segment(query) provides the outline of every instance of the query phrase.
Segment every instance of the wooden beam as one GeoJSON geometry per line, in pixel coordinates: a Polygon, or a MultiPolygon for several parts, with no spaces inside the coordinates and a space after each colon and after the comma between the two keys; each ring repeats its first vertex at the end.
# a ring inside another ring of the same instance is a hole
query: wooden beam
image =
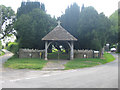
{"type": "Polygon", "coordinates": [[[70,60],[73,60],[74,56],[74,44],[72,40],[71,42],[71,49],[70,56],[70,60]]]}
{"type": "Polygon", "coordinates": [[[45,60],[49,60],[47,58],[47,53],[48,43],[49,42],[45,41],[45,60]]]}

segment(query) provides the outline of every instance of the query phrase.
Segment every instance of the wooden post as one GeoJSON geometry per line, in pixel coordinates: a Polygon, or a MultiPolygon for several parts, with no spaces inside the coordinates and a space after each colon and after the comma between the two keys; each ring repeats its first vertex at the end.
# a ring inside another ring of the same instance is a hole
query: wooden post
{"type": "Polygon", "coordinates": [[[47,50],[48,44],[47,46],[48,42],[46,40],[45,43],[45,60],[49,60],[47,58],[47,50]]]}
{"type": "Polygon", "coordinates": [[[74,49],[73,41],[71,41],[71,49],[70,60],[73,60],[74,56],[74,51],[73,47],[74,49]]]}

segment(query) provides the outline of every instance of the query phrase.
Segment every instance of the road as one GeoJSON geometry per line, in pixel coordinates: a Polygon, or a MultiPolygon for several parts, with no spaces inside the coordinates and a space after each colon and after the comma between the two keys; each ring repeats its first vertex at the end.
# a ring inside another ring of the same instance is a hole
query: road
{"type": "Polygon", "coordinates": [[[2,76],[3,76],[2,85],[3,88],[118,88],[118,58],[117,54],[113,54],[116,58],[116,60],[112,62],[108,63],[104,65],[101,65],[89,68],[79,69],[74,70],[58,71],[44,71],[26,70],[20,70],[4,69],[2,76]]]}
{"type": "Polygon", "coordinates": [[[7,58],[10,58],[13,54],[10,52],[4,49],[2,50],[6,53],[4,54],[6,55],[0,56],[0,90],[2,86],[2,70],[3,72],[2,68],[3,70],[3,65],[1,65],[9,59],[7,58]]]}

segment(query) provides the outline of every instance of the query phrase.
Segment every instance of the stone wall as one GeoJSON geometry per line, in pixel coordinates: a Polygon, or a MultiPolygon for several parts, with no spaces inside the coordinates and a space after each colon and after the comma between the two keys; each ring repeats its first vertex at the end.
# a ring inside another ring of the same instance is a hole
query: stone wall
{"type": "Polygon", "coordinates": [[[74,50],[74,58],[99,58],[99,51],[89,50],[74,50]]]}
{"type": "Polygon", "coordinates": [[[19,58],[42,58],[43,60],[44,56],[45,51],[43,50],[38,50],[34,49],[36,50],[32,49],[19,49],[19,54],[18,52],[19,58]]]}
{"type": "MultiPolygon", "coordinates": [[[[38,50],[34,49],[36,50],[32,49],[19,49],[19,54],[18,52],[19,58],[39,58],[44,59],[44,57],[45,51],[43,50],[38,50]]],[[[89,50],[74,50],[74,58],[99,58],[99,51],[89,50]]]]}

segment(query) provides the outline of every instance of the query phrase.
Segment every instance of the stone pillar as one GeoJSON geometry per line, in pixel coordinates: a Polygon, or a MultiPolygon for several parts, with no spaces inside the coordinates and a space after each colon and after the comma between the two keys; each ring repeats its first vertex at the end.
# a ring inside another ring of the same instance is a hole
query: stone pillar
{"type": "Polygon", "coordinates": [[[71,41],[71,49],[70,56],[70,60],[73,60],[74,56],[74,48],[73,41],[71,41]]]}
{"type": "Polygon", "coordinates": [[[45,60],[49,60],[47,58],[47,51],[48,43],[49,42],[45,41],[45,60]]]}

